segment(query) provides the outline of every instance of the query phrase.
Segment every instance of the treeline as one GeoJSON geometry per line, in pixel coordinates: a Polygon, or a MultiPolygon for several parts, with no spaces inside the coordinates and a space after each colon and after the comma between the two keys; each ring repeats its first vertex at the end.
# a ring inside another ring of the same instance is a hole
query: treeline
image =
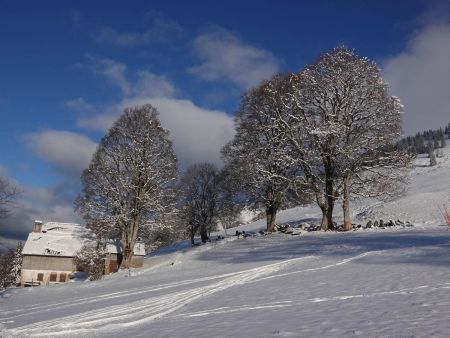
{"type": "Polygon", "coordinates": [[[425,153],[429,153],[433,150],[446,147],[447,140],[450,136],[450,124],[443,129],[441,127],[437,130],[429,130],[422,132],[420,132],[413,136],[408,136],[402,139],[398,144],[399,148],[406,150],[409,154],[414,155],[425,153]]]}

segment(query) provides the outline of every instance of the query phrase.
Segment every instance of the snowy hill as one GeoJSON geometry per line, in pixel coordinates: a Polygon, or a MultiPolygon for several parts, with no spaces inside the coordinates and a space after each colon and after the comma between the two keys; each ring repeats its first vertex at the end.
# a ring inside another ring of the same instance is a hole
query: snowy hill
{"type": "MultiPolygon", "coordinates": [[[[416,224],[413,228],[375,229],[343,233],[310,232],[297,236],[278,234],[240,239],[233,237],[191,249],[167,250],[146,259],[145,268],[129,272],[124,271],[95,282],[79,282],[48,287],[12,289],[2,294],[0,300],[0,337],[300,337],[448,337],[450,330],[450,232],[440,217],[438,207],[450,200],[450,156],[448,147],[436,167],[417,166],[411,174],[411,185],[404,197],[390,203],[368,202],[354,207],[354,215],[376,219],[404,219],[416,224]]],[[[315,207],[288,209],[279,215],[279,222],[313,221],[320,215],[315,207]]],[[[263,220],[240,227],[245,230],[257,230],[265,225],[263,220]]]]}

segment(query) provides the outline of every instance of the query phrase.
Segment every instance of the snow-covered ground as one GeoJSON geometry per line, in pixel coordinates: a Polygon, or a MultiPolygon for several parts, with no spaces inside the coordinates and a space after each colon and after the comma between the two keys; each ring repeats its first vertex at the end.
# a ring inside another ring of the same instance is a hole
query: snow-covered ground
{"type": "MultiPolygon", "coordinates": [[[[366,219],[397,219],[408,220],[416,225],[411,228],[374,229],[343,233],[310,232],[297,236],[278,234],[238,239],[234,237],[194,248],[169,249],[147,258],[144,269],[120,272],[97,282],[76,282],[63,285],[8,290],[0,296],[0,336],[5,337],[197,337],[450,337],[450,231],[443,224],[438,207],[445,203],[450,206],[450,158],[447,150],[436,167],[416,167],[411,175],[411,185],[406,195],[396,201],[382,204],[378,202],[353,207],[355,216],[365,210],[366,219]]],[[[313,221],[318,218],[317,208],[288,209],[280,214],[279,222],[313,221]]],[[[263,220],[241,227],[240,230],[257,230],[264,225],[263,220]]]]}

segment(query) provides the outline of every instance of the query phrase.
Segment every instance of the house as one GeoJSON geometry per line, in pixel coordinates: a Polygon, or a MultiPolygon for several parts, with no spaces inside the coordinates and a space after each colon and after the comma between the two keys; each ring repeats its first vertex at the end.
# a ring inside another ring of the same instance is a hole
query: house
{"type": "MultiPolygon", "coordinates": [[[[32,232],[29,235],[22,251],[23,257],[20,282],[21,286],[42,285],[67,282],[71,278],[75,272],[79,271],[78,267],[74,264],[73,259],[77,251],[85,244],[92,242],[92,235],[89,229],[79,224],[71,223],[47,222],[35,221],[32,232]]],[[[121,260],[121,256],[120,241],[112,241],[107,244],[107,257],[105,263],[105,274],[116,272],[121,260]]],[[[143,266],[143,259],[145,255],[145,249],[143,243],[136,243],[134,250],[134,256],[132,260],[132,267],[138,268],[143,266]]]]}

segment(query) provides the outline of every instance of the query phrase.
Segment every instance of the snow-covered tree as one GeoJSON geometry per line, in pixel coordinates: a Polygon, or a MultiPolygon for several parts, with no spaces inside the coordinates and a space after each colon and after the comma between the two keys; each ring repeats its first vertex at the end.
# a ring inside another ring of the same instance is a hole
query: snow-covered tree
{"type": "Polygon", "coordinates": [[[21,271],[22,261],[22,253],[23,245],[19,242],[15,249],[11,249],[4,254],[0,256],[0,290],[4,289],[8,287],[17,285],[19,283],[21,271]]]}
{"type": "Polygon", "coordinates": [[[171,209],[169,208],[157,218],[150,222],[150,221],[143,224],[138,233],[138,240],[145,244],[146,252],[149,253],[159,249],[160,248],[171,244],[175,242],[186,238],[186,231],[181,214],[176,208],[171,209]]]}
{"type": "Polygon", "coordinates": [[[213,164],[206,163],[192,165],[187,169],[180,181],[180,203],[181,213],[188,225],[192,244],[194,244],[194,236],[198,229],[202,242],[206,242],[209,238],[209,232],[215,228],[217,224],[218,210],[218,206],[217,202],[218,198],[218,170],[213,164]]]}
{"type": "Polygon", "coordinates": [[[217,211],[217,216],[219,221],[225,232],[225,235],[227,235],[227,229],[237,225],[238,219],[242,210],[242,206],[239,202],[239,190],[234,182],[232,177],[228,171],[225,168],[220,171],[218,178],[218,188],[217,211]]]}
{"type": "Polygon", "coordinates": [[[77,267],[82,271],[87,273],[89,280],[98,280],[102,278],[104,274],[105,270],[105,266],[106,252],[103,246],[96,246],[91,244],[84,245],[75,255],[73,260],[77,267]]]}
{"type": "Polygon", "coordinates": [[[144,105],[126,109],[123,115],[116,121],[107,134],[102,139],[94,155],[90,165],[82,174],[83,193],[76,200],[76,209],[86,221],[91,228],[98,226],[98,236],[107,237],[117,232],[121,235],[123,259],[122,267],[129,268],[134,246],[141,227],[148,222],[154,221],[171,203],[173,192],[171,188],[177,176],[177,160],[169,136],[169,132],[161,126],[156,109],[150,105],[144,105]]]}
{"type": "Polygon", "coordinates": [[[302,177],[302,188],[313,196],[322,212],[321,229],[326,231],[333,226],[333,208],[339,192],[336,182],[338,178],[335,155],[337,151],[336,137],[338,133],[335,123],[328,118],[326,109],[320,107],[321,94],[326,97],[324,92],[314,87],[315,83],[310,71],[306,69],[300,73],[288,75],[285,81],[288,87],[284,92],[279,94],[283,97],[285,109],[280,111],[276,120],[276,124],[281,135],[280,138],[284,139],[289,145],[289,161],[298,168],[296,173],[302,177]]]}
{"type": "MultiPolygon", "coordinates": [[[[281,125],[285,126],[285,132],[289,135],[297,135],[297,139],[292,137],[291,143],[303,162],[302,154],[315,153],[309,157],[315,159],[315,166],[310,166],[315,174],[314,181],[323,183],[323,195],[317,199],[323,212],[322,229],[326,229],[333,224],[333,210],[336,199],[343,194],[344,225],[348,230],[351,226],[349,204],[351,193],[361,193],[366,190],[367,196],[371,195],[368,188],[372,186],[370,182],[376,177],[384,182],[389,181],[403,175],[403,170],[392,171],[397,168],[403,169],[409,158],[399,151],[388,151],[389,147],[401,137],[401,118],[402,106],[399,99],[390,95],[387,84],[383,79],[376,64],[366,58],[359,58],[353,51],[343,47],[339,47],[321,55],[315,63],[307,66],[304,70],[290,77],[291,89],[285,97],[291,110],[281,125]],[[319,158],[321,169],[316,166],[319,158]],[[399,175],[384,175],[388,172],[399,175]],[[295,143],[298,139],[305,142],[295,143]],[[365,189],[355,189],[364,186],[365,189]]],[[[314,189],[321,186],[317,184],[314,189]]]]}
{"type": "Polygon", "coordinates": [[[284,76],[276,76],[270,81],[264,81],[257,87],[248,91],[242,98],[240,108],[235,117],[235,123],[236,133],[233,140],[226,145],[222,151],[227,170],[241,191],[247,198],[247,202],[257,208],[263,207],[266,213],[267,225],[267,231],[273,231],[276,223],[276,215],[286,197],[286,192],[293,187],[297,168],[291,165],[288,158],[284,156],[287,150],[288,144],[282,139],[275,121],[281,110],[285,109],[282,95],[285,85],[284,76]]]}

